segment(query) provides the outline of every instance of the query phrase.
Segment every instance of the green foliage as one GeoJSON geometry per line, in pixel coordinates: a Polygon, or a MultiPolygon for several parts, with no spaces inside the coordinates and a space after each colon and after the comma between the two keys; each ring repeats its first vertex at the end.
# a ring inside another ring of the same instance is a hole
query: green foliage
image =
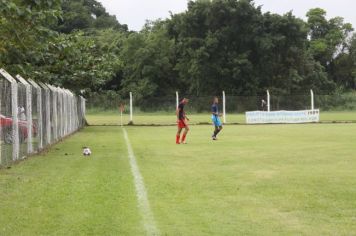
{"type": "Polygon", "coordinates": [[[103,29],[113,28],[117,30],[127,31],[127,25],[122,25],[117,21],[116,17],[108,14],[105,9],[100,2],[93,0],[62,0],[63,17],[61,19],[57,28],[61,32],[70,33],[79,29],[83,30],[92,28],[103,29]]]}
{"type": "Polygon", "coordinates": [[[322,9],[316,8],[311,10],[307,13],[310,39],[309,49],[313,56],[325,69],[328,74],[329,78],[336,82],[339,85],[343,87],[355,89],[354,77],[352,75],[352,71],[354,70],[355,66],[352,61],[349,48],[351,44],[349,40],[350,35],[353,31],[352,25],[348,23],[344,23],[344,19],[341,17],[336,17],[329,20],[326,19],[326,12],[322,9]]]}
{"type": "Polygon", "coordinates": [[[176,67],[182,81],[186,81],[187,86],[195,95],[219,93],[222,89],[229,93],[242,95],[259,93],[268,88],[273,91],[283,93],[294,93],[311,87],[320,88],[332,88],[324,73],[322,67],[312,60],[306,48],[307,44],[307,29],[306,24],[289,13],[282,16],[270,13],[262,14],[259,7],[255,7],[252,1],[216,0],[212,1],[205,1],[189,2],[188,12],[173,16],[169,23],[169,35],[176,40],[176,46],[179,53],[176,67]]]}
{"type": "Polygon", "coordinates": [[[124,43],[121,54],[125,64],[124,67],[124,79],[122,83],[123,88],[122,93],[126,94],[131,90],[135,95],[136,99],[141,99],[148,96],[161,96],[167,94],[174,93],[176,84],[175,77],[176,77],[173,69],[174,65],[174,41],[168,38],[165,28],[165,24],[162,22],[153,22],[147,24],[143,30],[139,33],[130,34],[124,43]]]}
{"type": "Polygon", "coordinates": [[[144,229],[141,225],[140,213],[137,209],[135,190],[129,162],[124,153],[118,159],[118,154],[126,152],[125,142],[118,143],[118,139],[122,138],[120,127],[91,127],[81,131],[42,154],[14,166],[9,170],[0,169],[0,209],[1,235],[25,235],[29,236],[44,235],[144,235],[144,229]],[[86,158],[81,155],[83,146],[89,146],[93,152],[93,156],[86,158]]]}
{"type": "Polygon", "coordinates": [[[83,89],[87,91],[96,90],[106,84],[107,80],[111,80],[121,68],[121,61],[115,51],[111,52],[105,44],[101,42],[102,35],[108,35],[109,30],[90,30],[96,24],[90,15],[95,13],[99,20],[111,19],[112,28],[121,29],[110,34],[109,39],[115,37],[117,33],[122,31],[121,25],[112,16],[108,15],[100,3],[93,1],[66,1],[54,0],[52,1],[1,1],[0,9],[1,13],[0,24],[0,66],[5,68],[13,74],[19,73],[26,77],[69,88],[79,93],[83,89]],[[72,28],[76,31],[66,35],[57,31],[66,27],[72,28]],[[84,20],[88,14],[91,18],[90,24],[84,20]],[[77,31],[80,29],[86,30],[87,33],[77,31]],[[74,17],[72,21],[68,20],[70,16],[74,17]]]}
{"type": "Polygon", "coordinates": [[[60,0],[44,0],[12,1],[0,0],[0,66],[5,67],[11,72],[20,72],[25,75],[29,75],[28,74],[26,69],[34,64],[37,64],[43,62],[43,55],[48,48],[48,44],[50,40],[55,38],[59,35],[47,27],[50,25],[55,24],[57,19],[60,15],[60,0]]]}
{"type": "Polygon", "coordinates": [[[234,0],[188,1],[188,11],[180,14],[171,15],[170,19],[148,22],[140,32],[129,32],[126,25],[119,23],[115,16],[109,15],[100,2],[93,0],[16,0],[12,1],[0,0],[0,67],[4,67],[12,74],[20,73],[24,76],[70,88],[77,92],[83,92],[87,96],[102,93],[114,94],[123,98],[127,97],[129,91],[133,92],[138,102],[150,97],[172,95],[176,90],[184,94],[204,95],[219,94],[224,89],[228,94],[241,95],[254,95],[262,93],[267,89],[280,94],[303,93],[311,88],[318,92],[333,92],[337,87],[347,90],[356,88],[356,36],[351,37],[354,28],[340,17],[327,19],[325,10],[319,8],[311,9],[307,14],[307,22],[295,17],[291,12],[281,15],[270,13],[262,13],[260,7],[256,6],[252,0],[234,0]]]}
{"type": "Polygon", "coordinates": [[[89,37],[79,32],[78,33],[67,35],[61,34],[51,46],[46,58],[47,63],[41,71],[48,74],[44,75],[54,84],[67,87],[77,92],[82,88],[91,89],[95,89],[101,86],[115,74],[116,68],[120,67],[120,60],[112,53],[103,53],[102,50],[92,37],[89,37]]]}

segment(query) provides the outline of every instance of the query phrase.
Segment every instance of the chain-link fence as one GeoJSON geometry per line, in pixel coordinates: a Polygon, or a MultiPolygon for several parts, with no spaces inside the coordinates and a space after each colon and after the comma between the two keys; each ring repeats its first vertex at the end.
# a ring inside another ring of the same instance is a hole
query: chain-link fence
{"type": "Polygon", "coordinates": [[[31,80],[26,80],[19,75],[14,78],[4,70],[0,68],[0,166],[9,166],[12,162],[20,160],[29,155],[36,153],[53,144],[81,128],[85,125],[85,98],[78,97],[68,90],[41,83],[37,83],[31,80]]]}
{"type": "MultiPolygon", "coordinates": [[[[347,121],[356,121],[356,92],[352,92],[340,94],[313,94],[313,98],[308,90],[305,94],[297,95],[284,95],[270,94],[268,103],[268,95],[244,96],[233,96],[226,94],[224,104],[223,94],[221,94],[219,104],[219,109],[222,114],[224,105],[226,114],[225,120],[227,124],[242,123],[246,123],[246,118],[245,113],[251,111],[278,111],[285,110],[290,111],[311,110],[315,109],[320,110],[320,122],[347,121]]],[[[131,110],[130,105],[130,99],[122,99],[118,96],[98,95],[93,96],[89,96],[87,100],[88,113],[87,118],[90,125],[119,125],[121,120],[119,108],[121,104],[125,104],[125,110],[123,114],[123,123],[126,124],[132,123],[136,125],[172,125],[176,124],[176,115],[177,98],[175,94],[171,96],[161,97],[155,97],[143,99],[137,99],[133,93],[133,106],[131,110]],[[132,121],[130,114],[132,110],[132,121]]],[[[190,100],[185,109],[191,124],[211,124],[211,110],[212,101],[214,96],[202,96],[180,95],[178,100],[186,96],[190,100]]]]}

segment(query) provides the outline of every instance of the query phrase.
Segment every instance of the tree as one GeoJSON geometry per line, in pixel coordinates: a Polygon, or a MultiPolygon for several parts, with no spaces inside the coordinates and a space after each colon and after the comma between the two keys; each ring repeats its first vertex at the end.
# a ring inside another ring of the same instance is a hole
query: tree
{"type": "MultiPolygon", "coordinates": [[[[56,85],[69,88],[78,93],[84,88],[86,91],[99,90],[121,70],[121,62],[118,56],[119,52],[112,52],[106,49],[106,45],[101,44],[102,39],[98,40],[103,33],[99,30],[86,33],[78,31],[80,27],[87,25],[79,22],[74,33],[68,34],[64,34],[56,31],[58,20],[61,16],[61,0],[25,0],[21,0],[10,2],[2,0],[0,3],[0,9],[1,13],[0,18],[0,66],[5,68],[12,74],[20,74],[27,78],[31,78],[38,81],[49,82],[56,85]]],[[[79,14],[85,15],[83,12],[89,13],[81,1],[71,1],[70,7],[76,6],[79,14]]],[[[99,4],[95,6],[96,1],[92,1],[93,8],[100,17],[104,17],[106,13],[104,8],[99,4]]],[[[110,31],[107,35],[115,35],[114,31],[110,31]]],[[[116,32],[122,32],[121,29],[116,32]]]]}
{"type": "Polygon", "coordinates": [[[2,67],[6,66],[7,70],[13,74],[20,73],[24,75],[31,75],[32,68],[33,64],[38,64],[43,62],[43,56],[49,45],[50,40],[56,37],[57,33],[47,28],[46,26],[56,24],[57,20],[60,15],[60,0],[42,0],[12,1],[0,0],[0,7],[0,66],[2,67]]]}
{"type": "Polygon", "coordinates": [[[168,38],[164,22],[159,21],[155,22],[148,22],[143,30],[138,33],[133,33],[129,35],[123,46],[121,57],[124,61],[124,79],[121,84],[123,88],[122,93],[127,95],[129,91],[134,92],[137,99],[152,96],[162,96],[174,93],[177,83],[173,67],[174,54],[173,41],[168,38]]]}
{"type": "Polygon", "coordinates": [[[267,89],[283,94],[304,93],[311,88],[318,92],[333,92],[337,86],[345,90],[356,88],[356,36],[351,37],[354,28],[338,17],[327,20],[325,11],[319,8],[311,9],[307,15],[307,22],[294,16],[291,12],[281,15],[268,12],[263,14],[260,7],[255,5],[252,0],[200,0],[188,2],[188,10],[183,13],[171,15],[170,19],[148,22],[140,32],[129,32],[126,25],[120,24],[97,0],[16,0],[10,1],[0,0],[0,65],[13,74],[19,73],[26,77],[70,88],[78,93],[84,90],[85,94],[104,93],[126,96],[131,90],[139,101],[155,96],[171,96],[177,89],[182,94],[207,95],[218,94],[223,90],[230,94],[241,95],[253,95],[263,93],[267,89]]]}
{"type": "Polygon", "coordinates": [[[105,29],[112,28],[118,30],[127,31],[127,25],[121,25],[117,20],[115,16],[112,16],[106,12],[106,10],[101,3],[95,0],[63,0],[62,4],[63,16],[55,30],[65,33],[70,33],[76,30],[85,30],[94,28],[99,29],[105,29]]]}
{"type": "Polygon", "coordinates": [[[169,24],[169,30],[170,36],[176,41],[177,59],[177,63],[175,68],[179,74],[179,78],[185,85],[189,89],[188,92],[198,95],[207,94],[215,94],[224,89],[229,93],[242,94],[252,94],[257,92],[258,84],[250,57],[255,44],[254,39],[256,27],[261,19],[261,12],[259,8],[255,8],[251,1],[216,0],[214,1],[190,1],[188,4],[188,11],[182,14],[173,16],[169,24]]]}
{"type": "Polygon", "coordinates": [[[51,46],[49,51],[46,55],[45,59],[47,63],[38,68],[37,73],[43,78],[47,78],[48,82],[59,86],[63,86],[72,90],[78,93],[83,89],[90,91],[98,90],[102,86],[115,75],[117,68],[120,68],[121,63],[119,58],[114,53],[104,53],[101,47],[97,44],[93,38],[87,36],[81,32],[76,32],[78,33],[68,35],[62,34],[55,41],[51,46]]]}
{"type": "Polygon", "coordinates": [[[354,34],[347,42],[346,46],[345,44],[345,48],[334,60],[332,66],[332,71],[333,79],[341,86],[345,89],[356,89],[356,34],[354,34]]]}
{"type": "Polygon", "coordinates": [[[313,87],[332,90],[334,86],[323,71],[323,67],[314,61],[307,49],[308,41],[308,31],[306,23],[289,13],[282,16],[270,13],[262,14],[260,7],[255,7],[252,1],[246,0],[214,0],[212,1],[192,1],[188,3],[188,11],[178,15],[174,15],[168,23],[169,36],[175,40],[176,56],[177,61],[175,69],[179,74],[179,81],[189,88],[189,92],[199,95],[206,94],[216,94],[223,90],[231,94],[247,95],[262,93],[266,88],[281,93],[296,93],[307,90],[313,87]]]}
{"type": "MultiPolygon", "coordinates": [[[[326,11],[320,8],[310,9],[307,14],[308,20],[308,25],[310,29],[309,35],[310,37],[310,50],[316,60],[320,62],[322,66],[324,66],[330,77],[336,81],[337,79],[334,74],[335,68],[339,65],[338,62],[334,63],[335,59],[339,57],[345,57],[343,55],[347,47],[347,40],[353,30],[352,25],[348,23],[344,23],[344,19],[341,17],[336,17],[329,20],[326,19],[326,11]]],[[[343,60],[342,58],[339,60],[343,60]]]]}

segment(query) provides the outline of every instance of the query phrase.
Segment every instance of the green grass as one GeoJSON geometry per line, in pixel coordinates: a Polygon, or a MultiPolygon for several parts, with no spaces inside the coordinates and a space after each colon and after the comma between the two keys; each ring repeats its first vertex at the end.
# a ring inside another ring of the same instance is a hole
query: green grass
{"type": "MultiPolygon", "coordinates": [[[[162,235],[353,235],[356,231],[356,171],[356,161],[354,140],[356,124],[302,125],[228,126],[222,131],[219,142],[210,141],[212,126],[192,126],[187,145],[174,145],[175,127],[126,127],[147,190],[152,212],[162,235]]],[[[32,158],[6,170],[0,170],[0,235],[145,235],[138,208],[126,148],[121,129],[117,127],[89,127],[53,148],[46,154],[32,158]],[[81,148],[84,144],[90,146],[94,154],[89,160],[81,157],[81,148]]]]}
{"type": "Polygon", "coordinates": [[[321,111],[321,113],[320,117],[321,121],[356,121],[356,111],[337,111],[331,112],[329,111],[325,112],[321,111]]]}
{"type": "Polygon", "coordinates": [[[0,170],[0,235],[138,235],[143,234],[143,230],[140,226],[140,218],[136,208],[136,197],[128,161],[126,147],[123,141],[120,128],[110,128],[90,127],[54,147],[47,153],[29,159],[7,170],[0,170]],[[81,154],[84,145],[90,146],[94,154],[92,158],[85,159],[81,154]]]}
{"type": "Polygon", "coordinates": [[[220,141],[213,143],[209,138],[211,131],[211,126],[193,126],[188,145],[173,145],[175,128],[128,127],[129,135],[145,180],[152,208],[161,231],[168,235],[339,235],[353,235],[356,231],[356,189],[352,186],[356,186],[356,161],[354,143],[354,135],[356,131],[356,125],[269,125],[265,126],[232,126],[224,128],[220,141]]]}
{"type": "MultiPolygon", "coordinates": [[[[134,124],[138,124],[151,125],[149,124],[162,125],[175,124],[176,118],[174,112],[170,113],[142,113],[134,114],[133,121],[134,119],[134,124]]],[[[120,116],[118,112],[110,111],[108,112],[92,112],[87,115],[87,120],[90,125],[119,125],[121,122],[120,116]]],[[[321,122],[344,121],[356,121],[356,112],[351,111],[337,112],[325,111],[324,113],[322,110],[320,117],[321,122]]],[[[207,123],[211,123],[210,116],[207,112],[206,114],[189,114],[190,122],[192,124],[207,123]]],[[[227,123],[245,123],[245,114],[227,114],[227,123]]],[[[129,115],[124,113],[123,118],[123,124],[129,124],[129,115]]]]}

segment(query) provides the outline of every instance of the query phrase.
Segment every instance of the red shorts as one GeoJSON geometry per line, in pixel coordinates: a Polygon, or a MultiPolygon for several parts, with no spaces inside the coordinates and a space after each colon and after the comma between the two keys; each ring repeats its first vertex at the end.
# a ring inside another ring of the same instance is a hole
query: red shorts
{"type": "Polygon", "coordinates": [[[183,120],[179,120],[178,123],[178,128],[185,128],[187,125],[185,121],[183,120]]]}

